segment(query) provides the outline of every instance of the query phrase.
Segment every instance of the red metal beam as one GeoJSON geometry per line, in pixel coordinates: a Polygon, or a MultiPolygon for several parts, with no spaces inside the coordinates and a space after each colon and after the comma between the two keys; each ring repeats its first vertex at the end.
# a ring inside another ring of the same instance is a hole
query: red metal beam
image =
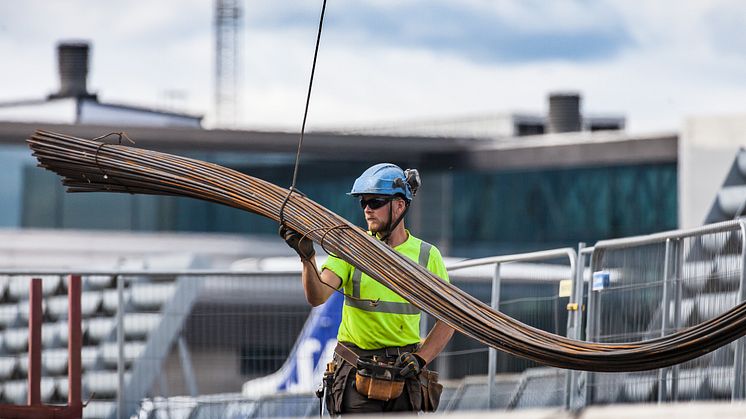
{"type": "Polygon", "coordinates": [[[29,290],[29,303],[30,307],[28,327],[29,327],[28,340],[28,356],[29,358],[27,399],[30,406],[41,405],[41,330],[43,317],[42,308],[42,278],[32,278],[29,290]]]}

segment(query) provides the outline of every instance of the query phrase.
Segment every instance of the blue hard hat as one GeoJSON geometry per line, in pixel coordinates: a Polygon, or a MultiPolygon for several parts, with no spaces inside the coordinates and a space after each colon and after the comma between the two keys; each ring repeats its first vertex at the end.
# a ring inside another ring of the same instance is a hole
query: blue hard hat
{"type": "Polygon", "coordinates": [[[355,196],[366,194],[387,195],[402,195],[408,202],[412,200],[413,194],[404,172],[399,166],[389,163],[379,163],[367,169],[361,176],[356,179],[351,190],[348,194],[355,196]]]}

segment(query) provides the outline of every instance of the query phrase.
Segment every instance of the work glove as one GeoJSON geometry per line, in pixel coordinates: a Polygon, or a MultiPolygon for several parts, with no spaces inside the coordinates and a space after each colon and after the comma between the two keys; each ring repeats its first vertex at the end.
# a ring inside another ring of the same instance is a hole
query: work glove
{"type": "Polygon", "coordinates": [[[414,353],[404,352],[400,354],[395,363],[395,367],[403,368],[399,373],[400,376],[404,378],[408,378],[416,376],[419,374],[426,363],[424,359],[418,355],[414,353]]]}
{"type": "Polygon", "coordinates": [[[294,249],[301,259],[308,260],[315,255],[315,250],[313,245],[313,241],[306,237],[304,237],[299,233],[282,225],[279,230],[279,234],[292,249],[294,249]]]}

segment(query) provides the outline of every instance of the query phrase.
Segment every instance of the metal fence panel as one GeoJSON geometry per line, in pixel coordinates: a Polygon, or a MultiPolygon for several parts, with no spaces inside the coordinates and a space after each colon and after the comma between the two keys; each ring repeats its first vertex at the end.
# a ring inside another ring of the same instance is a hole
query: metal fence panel
{"type": "MultiPolygon", "coordinates": [[[[507,315],[530,326],[561,335],[566,335],[568,322],[567,304],[573,301],[572,294],[575,273],[576,251],[566,248],[523,254],[502,256],[466,261],[450,266],[449,273],[455,285],[476,296],[507,315]],[[489,293],[484,288],[478,294],[468,280],[480,276],[482,286],[490,284],[489,293]],[[570,292],[560,295],[561,281],[567,281],[570,292]]],[[[453,365],[459,362],[458,357],[468,357],[472,363],[476,354],[483,356],[487,351],[487,385],[483,389],[476,383],[471,383],[463,390],[465,395],[474,398],[487,399],[487,405],[473,401],[468,403],[470,409],[489,409],[512,408],[520,405],[509,403],[519,390],[516,385],[510,384],[508,403],[501,403],[504,384],[498,384],[500,374],[519,372],[538,366],[533,362],[475,343],[468,349],[454,348],[459,339],[454,339],[454,343],[439,357],[453,365]]],[[[563,381],[558,390],[561,404],[567,404],[567,381],[563,381]]],[[[460,370],[474,375],[473,369],[461,366],[460,370]]],[[[546,402],[554,405],[553,401],[546,402]]]]}
{"type": "MultiPolygon", "coordinates": [[[[200,275],[198,271],[126,274],[100,272],[83,276],[83,290],[81,295],[83,344],[81,356],[83,399],[90,401],[84,412],[85,418],[129,417],[145,397],[239,392],[243,383],[252,378],[265,376],[276,371],[286,359],[309,312],[297,273],[283,273],[200,275]]],[[[66,282],[61,280],[63,274],[23,274],[0,275],[0,402],[26,404],[26,377],[28,370],[28,284],[31,277],[42,277],[44,322],[42,326],[42,403],[65,403],[67,396],[67,311],[66,282]]],[[[190,410],[195,399],[171,399],[170,403],[173,410],[190,410]]]]}
{"type": "MultiPolygon", "coordinates": [[[[743,271],[743,228],[741,222],[732,222],[688,231],[680,231],[645,237],[603,242],[596,244],[592,267],[596,280],[608,275],[609,282],[605,287],[599,279],[597,289],[590,291],[587,334],[589,340],[608,343],[640,341],[667,335],[710,319],[728,310],[742,300],[740,294],[743,271]]],[[[595,403],[689,401],[711,399],[730,399],[735,388],[733,378],[741,375],[736,372],[734,353],[739,344],[735,342],[684,364],[651,372],[607,374],[592,374],[588,381],[588,403],[595,403]]]]}

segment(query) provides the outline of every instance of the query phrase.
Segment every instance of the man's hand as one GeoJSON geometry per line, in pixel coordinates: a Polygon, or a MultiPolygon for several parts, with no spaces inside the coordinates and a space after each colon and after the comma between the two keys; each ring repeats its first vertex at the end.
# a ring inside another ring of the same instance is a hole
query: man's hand
{"type": "Polygon", "coordinates": [[[279,235],[285,240],[289,247],[293,248],[303,260],[310,260],[315,254],[315,250],[313,245],[313,241],[306,237],[304,237],[299,233],[282,225],[279,230],[279,235]]]}
{"type": "Polygon", "coordinates": [[[396,361],[395,366],[403,369],[398,374],[404,378],[408,378],[413,377],[419,374],[426,363],[424,359],[418,355],[414,353],[406,352],[402,352],[396,361]]]}

